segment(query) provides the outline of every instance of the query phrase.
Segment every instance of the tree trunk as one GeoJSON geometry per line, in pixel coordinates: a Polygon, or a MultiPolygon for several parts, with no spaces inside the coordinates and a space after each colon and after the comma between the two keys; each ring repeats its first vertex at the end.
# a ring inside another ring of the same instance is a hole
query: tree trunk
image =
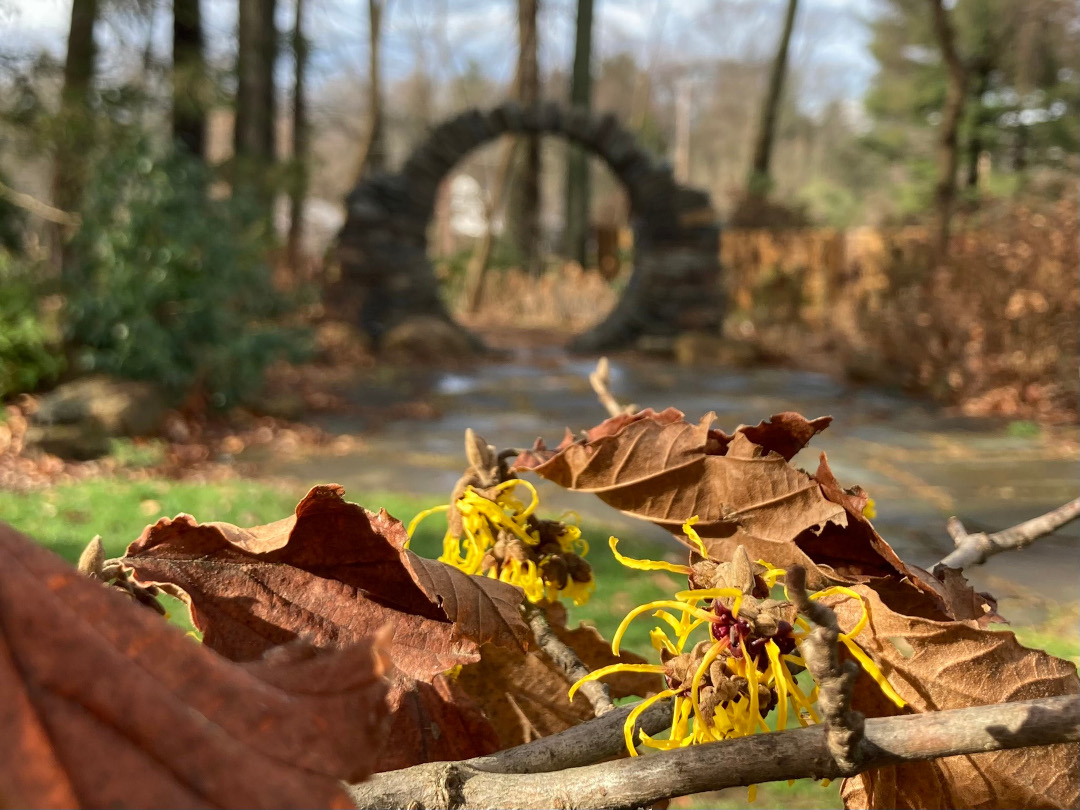
{"type": "Polygon", "coordinates": [[[943,4],[943,0],[929,0],[933,13],[935,30],[947,72],[946,96],[942,116],[937,153],[937,167],[938,177],[935,189],[936,220],[933,239],[935,255],[940,262],[947,253],[949,232],[956,194],[956,178],[959,159],[958,131],[966,94],[966,71],[957,51],[954,33],[948,13],[943,4]]]}
{"type": "MultiPolygon", "coordinates": [[[[574,144],[569,144],[566,183],[566,254],[584,268],[587,258],[586,253],[589,218],[590,182],[588,156],[582,148],[574,144]]],[[[571,85],[571,105],[589,112],[591,105],[591,87],[592,83],[591,62],[593,0],[578,0],[576,26],[575,51],[571,85]]]]}
{"type": "Polygon", "coordinates": [[[54,202],[57,208],[67,211],[76,211],[80,207],[85,180],[86,146],[90,125],[90,104],[89,95],[95,69],[96,48],[94,41],[94,29],[98,14],[98,0],[73,0],[62,90],[62,134],[57,147],[54,180],[54,202]]]}
{"type": "MultiPolygon", "coordinates": [[[[540,166],[540,140],[537,134],[522,136],[523,149],[518,150],[522,155],[517,174],[517,181],[511,190],[510,231],[525,268],[530,274],[538,275],[542,268],[540,249],[540,197],[539,188],[540,166]]],[[[540,100],[537,27],[538,0],[518,0],[519,31],[519,50],[517,70],[517,98],[524,109],[534,108],[540,100]]]]}
{"type": "Polygon", "coordinates": [[[239,0],[236,114],[234,137],[235,154],[242,177],[259,185],[276,154],[274,68],[277,50],[277,34],[274,19],[277,0],[239,0]]]}
{"type": "Polygon", "coordinates": [[[505,137],[489,202],[485,207],[486,225],[485,231],[466,267],[465,282],[465,311],[469,314],[475,314],[479,309],[482,299],[484,281],[489,265],[494,239],[494,221],[505,197],[515,156],[518,150],[519,142],[514,137],[505,137]]]}
{"type": "Polygon", "coordinates": [[[356,174],[358,180],[370,174],[386,170],[388,163],[384,129],[380,64],[381,27],[386,6],[384,0],[368,0],[369,34],[368,127],[356,174]]]}
{"type": "Polygon", "coordinates": [[[783,29],[776,56],[774,60],[759,125],[748,183],[748,194],[752,197],[766,197],[772,185],[770,170],[772,150],[781,98],[785,79],[788,54],[797,8],[797,0],[788,0],[788,4],[783,29]]]}
{"type": "MultiPolygon", "coordinates": [[[[53,202],[55,207],[69,213],[77,213],[81,206],[86,179],[87,149],[92,137],[92,122],[89,96],[95,70],[96,54],[94,30],[99,10],[97,0],[73,0],[61,98],[60,133],[56,143],[53,183],[53,202]]],[[[69,271],[74,264],[68,239],[69,231],[61,227],[53,232],[60,271],[69,271]]]]}
{"type": "Polygon", "coordinates": [[[208,92],[200,0],[173,0],[173,58],[172,81],[173,106],[172,115],[172,131],[174,142],[181,144],[194,156],[205,159],[205,133],[208,92]]]}
{"type": "Polygon", "coordinates": [[[977,78],[975,90],[971,102],[973,106],[970,131],[967,146],[967,161],[965,187],[970,190],[974,191],[978,189],[980,180],[980,157],[983,150],[982,128],[986,114],[982,99],[989,88],[990,80],[990,67],[983,62],[977,68],[977,78]]]}
{"type": "Polygon", "coordinates": [[[287,256],[289,265],[295,277],[299,269],[301,254],[301,244],[303,228],[303,207],[308,187],[308,144],[309,136],[306,105],[305,84],[305,72],[308,55],[308,44],[305,38],[303,26],[304,0],[296,0],[293,34],[294,73],[293,112],[293,174],[290,192],[290,222],[287,243],[287,256]]]}

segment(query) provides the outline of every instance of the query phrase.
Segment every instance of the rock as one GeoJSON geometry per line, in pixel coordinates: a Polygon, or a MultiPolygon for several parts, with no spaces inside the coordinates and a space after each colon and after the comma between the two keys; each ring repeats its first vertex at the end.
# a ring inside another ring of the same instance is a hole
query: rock
{"type": "Polygon", "coordinates": [[[167,413],[167,403],[159,388],[152,383],[116,380],[103,376],[91,376],[63,384],[41,398],[31,421],[32,426],[27,435],[27,442],[38,445],[47,452],[67,458],[84,459],[107,454],[111,437],[153,435],[161,430],[167,413]]]}
{"type": "Polygon", "coordinates": [[[27,445],[34,446],[47,453],[69,460],[82,461],[94,459],[107,455],[111,448],[111,438],[98,422],[90,420],[76,423],[62,424],[34,425],[28,429],[25,439],[27,445]]]}
{"type": "Polygon", "coordinates": [[[448,321],[430,316],[416,316],[405,320],[390,328],[382,338],[382,352],[386,358],[395,362],[405,362],[439,364],[459,360],[474,353],[472,344],[462,328],[448,321]]]}
{"type": "Polygon", "coordinates": [[[679,335],[674,342],[673,353],[678,364],[684,366],[697,366],[704,365],[742,368],[752,366],[761,360],[760,354],[756,346],[750,343],[731,340],[714,334],[703,332],[687,332],[679,335]]]}

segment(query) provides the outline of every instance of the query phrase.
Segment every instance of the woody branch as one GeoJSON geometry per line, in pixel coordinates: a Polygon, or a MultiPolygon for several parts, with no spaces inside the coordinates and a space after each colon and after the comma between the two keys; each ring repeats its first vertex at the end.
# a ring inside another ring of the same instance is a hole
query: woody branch
{"type": "Polygon", "coordinates": [[[1066,504],[1040,516],[995,533],[968,533],[960,520],[954,516],[948,521],[947,530],[957,547],[934,567],[965,568],[983,563],[992,556],[1005,551],[1018,550],[1026,547],[1038,539],[1048,535],[1080,516],[1080,498],[1066,504]]]}
{"type": "MultiPolygon", "coordinates": [[[[850,774],[834,759],[824,726],[809,727],[698,745],[639,758],[630,758],[561,769],[555,779],[551,772],[508,773],[491,770],[499,766],[500,754],[479,760],[433,763],[375,775],[369,781],[348,787],[358,808],[420,807],[430,810],[506,807],[509,796],[517,807],[570,807],[592,810],[638,807],[677,796],[743,785],[802,778],[835,778],[850,774]]],[[[885,766],[950,756],[1080,741],[1080,695],[866,720],[858,772],[885,766]]],[[[596,760],[611,755],[603,743],[621,735],[619,710],[571,729],[577,751],[590,735],[596,739],[596,760]]],[[[524,748],[558,745],[561,734],[505,752],[520,764],[524,748]]],[[[550,761],[560,763],[567,761],[556,756],[550,761]]]]}

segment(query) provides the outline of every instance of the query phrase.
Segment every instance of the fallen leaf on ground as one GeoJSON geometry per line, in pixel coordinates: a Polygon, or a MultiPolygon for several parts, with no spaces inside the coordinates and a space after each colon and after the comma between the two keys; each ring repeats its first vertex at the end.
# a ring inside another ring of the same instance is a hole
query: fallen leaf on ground
{"type": "Polygon", "coordinates": [[[519,613],[521,590],[492,579],[468,575],[437,561],[420,558],[404,548],[407,538],[403,525],[384,511],[376,514],[344,500],[342,487],[331,485],[313,488],[297,507],[294,517],[246,530],[224,523],[199,524],[187,514],[157,522],[129,547],[123,561],[143,583],[173,583],[189,596],[193,622],[204,634],[204,644],[232,660],[251,660],[302,635],[317,647],[341,647],[370,639],[387,623],[394,629],[389,649],[396,668],[417,679],[428,681],[454,666],[479,660],[479,645],[489,643],[523,649],[531,636],[519,613]]]}
{"type": "Polygon", "coordinates": [[[91,807],[352,807],[337,780],[357,781],[372,771],[386,714],[383,666],[367,645],[301,660],[264,661],[237,666],[197,644],[158,617],[75,570],[10,527],[0,523],[0,706],[0,794],[6,806],[91,807]]]}
{"type": "MultiPolygon", "coordinates": [[[[877,590],[869,584],[854,587],[867,601],[870,622],[857,638],[859,644],[877,663],[890,683],[907,702],[909,709],[900,710],[884,698],[879,688],[864,674],[857,680],[852,706],[868,716],[887,716],[905,711],[925,712],[1080,693],[1076,667],[1071,663],[1020,645],[1012,632],[987,630],[975,620],[940,621],[897,612],[887,589],[877,590]]],[[[872,770],[846,780],[842,793],[847,807],[882,808],[930,808],[1075,807],[1080,799],[1080,746],[1074,743],[939,759],[872,770]]],[[[842,629],[850,630],[860,617],[862,608],[854,599],[838,597],[827,599],[837,614],[842,629]]]]}

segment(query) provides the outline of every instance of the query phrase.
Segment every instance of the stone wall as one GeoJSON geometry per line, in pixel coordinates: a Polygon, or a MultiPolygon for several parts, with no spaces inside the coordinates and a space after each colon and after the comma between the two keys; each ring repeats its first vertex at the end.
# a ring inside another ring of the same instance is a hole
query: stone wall
{"type": "Polygon", "coordinates": [[[565,109],[554,103],[526,109],[510,101],[486,112],[472,109],[434,128],[397,174],[379,174],[361,182],[347,197],[347,219],[339,237],[340,283],[330,292],[336,306],[357,313],[361,325],[376,340],[390,328],[412,315],[434,316],[449,321],[427,253],[426,230],[433,213],[439,183],[473,150],[507,133],[533,133],[556,135],[578,144],[605,161],[629,192],[635,249],[634,268],[624,294],[608,317],[573,341],[572,348],[584,352],[603,351],[632,345],[638,338],[669,336],[688,330],[719,331],[724,313],[719,260],[719,226],[707,193],[677,184],[669,167],[646,152],[612,115],[593,117],[578,109],[565,109]]]}

